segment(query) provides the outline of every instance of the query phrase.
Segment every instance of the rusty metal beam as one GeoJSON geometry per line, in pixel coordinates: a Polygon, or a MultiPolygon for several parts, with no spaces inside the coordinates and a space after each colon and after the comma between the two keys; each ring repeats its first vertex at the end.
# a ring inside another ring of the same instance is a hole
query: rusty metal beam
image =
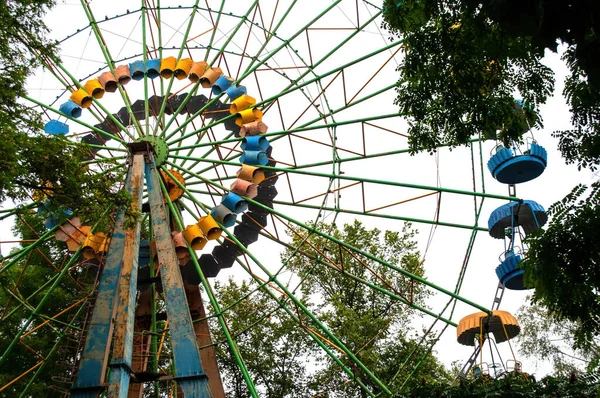
{"type": "MultiPolygon", "coordinates": [[[[110,376],[107,397],[126,397],[129,385],[132,362],[132,349],[134,329],[134,316],[137,286],[138,261],[140,238],[140,224],[139,219],[133,227],[126,230],[124,241],[124,251],[117,298],[115,305],[116,314],[114,324],[114,337],[112,358],[110,366],[110,376]]],[[[131,169],[130,193],[133,199],[132,207],[141,213],[144,173],[144,151],[134,154],[131,169]]]]}
{"type": "MultiPolygon", "coordinates": [[[[116,310],[115,302],[117,297],[118,287],[125,250],[125,211],[120,211],[117,217],[105,266],[101,276],[97,296],[94,307],[75,383],[73,384],[71,398],[95,398],[104,388],[105,377],[113,330],[113,321],[116,310]]],[[[127,173],[126,186],[130,194],[132,194],[132,170],[131,166],[127,173]]]]}
{"type": "MultiPolygon", "coordinates": [[[[151,335],[148,333],[151,329],[151,323],[150,319],[151,313],[151,303],[154,299],[152,289],[149,288],[141,294],[138,300],[135,316],[134,333],[132,359],[132,369],[134,373],[146,372],[149,358],[149,350],[151,335]]],[[[127,398],[142,398],[143,388],[143,383],[130,383],[127,398]]]]}
{"type": "Polygon", "coordinates": [[[171,235],[156,165],[152,161],[146,164],[146,180],[152,225],[155,238],[159,266],[165,299],[165,303],[169,322],[175,369],[174,378],[183,391],[186,398],[204,398],[212,396],[208,383],[208,379],[202,367],[200,356],[180,271],[171,235]]]}
{"type": "Polygon", "coordinates": [[[213,398],[224,398],[225,395],[216,358],[215,349],[210,335],[208,322],[206,318],[206,314],[201,296],[199,285],[186,285],[185,290],[191,315],[194,322],[194,327],[197,343],[200,348],[200,355],[203,368],[208,378],[209,385],[213,398]]]}

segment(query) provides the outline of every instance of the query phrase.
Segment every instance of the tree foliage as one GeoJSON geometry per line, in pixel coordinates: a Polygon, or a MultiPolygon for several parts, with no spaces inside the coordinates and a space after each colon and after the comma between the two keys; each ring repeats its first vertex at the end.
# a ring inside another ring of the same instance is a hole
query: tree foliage
{"type": "Polygon", "coordinates": [[[553,317],[548,316],[548,310],[544,307],[533,304],[520,307],[517,317],[520,321],[521,331],[517,339],[517,344],[522,354],[529,359],[535,361],[541,360],[546,361],[551,361],[552,367],[552,374],[557,377],[564,377],[569,376],[573,373],[594,372],[599,367],[600,353],[600,340],[591,341],[584,347],[573,349],[575,342],[574,332],[579,327],[577,323],[565,319],[559,322],[555,321],[553,317]]]}
{"type": "Polygon", "coordinates": [[[399,68],[398,96],[396,100],[401,110],[410,120],[410,144],[413,151],[432,150],[441,145],[457,145],[466,143],[471,136],[479,134],[491,138],[495,130],[501,130],[502,140],[518,140],[529,125],[541,125],[533,115],[552,93],[554,85],[554,74],[542,61],[545,49],[556,52],[560,42],[568,46],[563,58],[571,72],[565,83],[564,93],[572,113],[573,131],[557,132],[564,155],[570,162],[597,163],[600,148],[596,138],[598,133],[600,89],[600,38],[596,19],[600,12],[600,3],[589,1],[551,1],[535,0],[516,3],[510,0],[483,1],[477,0],[386,0],[384,4],[385,27],[389,29],[392,35],[404,41],[405,56],[399,68]],[[517,93],[527,104],[523,109],[525,113],[515,112],[513,96],[517,93]]]}
{"type": "Polygon", "coordinates": [[[41,64],[36,55],[46,56],[54,54],[56,46],[46,38],[48,30],[42,19],[49,7],[54,6],[54,0],[26,0],[22,1],[6,0],[1,2],[0,14],[0,129],[3,133],[13,130],[20,131],[39,126],[39,119],[37,113],[20,102],[18,98],[25,94],[25,81],[34,68],[41,64]]]}
{"type": "Polygon", "coordinates": [[[544,53],[530,41],[511,31],[495,12],[492,2],[466,1],[424,1],[416,0],[399,2],[388,0],[385,4],[385,26],[403,41],[405,51],[404,58],[399,68],[400,76],[398,84],[396,102],[400,107],[400,111],[410,119],[410,146],[413,151],[432,150],[441,145],[454,145],[465,144],[474,135],[480,134],[488,138],[494,137],[496,130],[501,130],[501,137],[505,140],[517,140],[531,126],[541,124],[534,111],[552,93],[554,82],[552,71],[541,62],[544,53]],[[514,94],[516,90],[528,106],[515,109],[514,94]]]}
{"type": "MultiPolygon", "coordinates": [[[[254,291],[248,283],[244,281],[238,284],[232,278],[225,284],[215,283],[215,290],[223,303],[233,303],[252,293],[250,296],[231,309],[231,316],[229,316],[229,327],[252,378],[266,397],[300,397],[309,396],[307,364],[310,358],[305,354],[316,350],[315,344],[301,327],[291,318],[280,309],[278,303],[270,298],[262,291],[254,291]]],[[[248,390],[234,358],[224,342],[224,335],[219,333],[217,339],[223,343],[216,346],[220,370],[229,395],[241,398],[250,396],[248,390]]],[[[220,330],[216,323],[210,329],[220,330]]]]}
{"type": "Polygon", "coordinates": [[[52,198],[45,203],[46,208],[57,213],[70,208],[81,216],[97,220],[106,208],[123,207],[130,202],[125,192],[119,192],[116,182],[122,180],[124,170],[115,168],[112,161],[90,167],[84,165],[90,158],[90,150],[87,146],[61,136],[46,135],[43,131],[43,124],[39,111],[30,107],[20,99],[26,94],[26,80],[36,68],[42,65],[42,59],[56,59],[56,44],[47,38],[48,30],[43,21],[47,9],[55,4],[53,0],[35,0],[19,1],[10,0],[1,2],[0,11],[0,134],[0,151],[3,155],[0,161],[0,203],[10,200],[15,203],[52,198]]]}
{"type": "Polygon", "coordinates": [[[574,334],[576,338],[576,347],[584,349],[600,335],[600,248],[599,243],[600,237],[600,182],[595,182],[589,189],[585,186],[579,185],[561,201],[550,207],[548,211],[552,218],[546,231],[527,237],[530,248],[524,263],[526,281],[536,289],[532,300],[547,308],[552,316],[559,321],[567,320],[575,323],[574,334]]]}
{"type": "MultiPolygon", "coordinates": [[[[55,267],[64,264],[68,253],[63,243],[52,239],[40,243],[36,250],[25,256],[0,276],[0,353],[4,353],[14,336],[19,332],[24,322],[46,294],[51,283],[42,287],[58,273],[55,267]],[[21,302],[25,302],[27,306],[23,306],[21,302]]],[[[56,365],[56,360],[75,361],[74,352],[68,352],[66,357],[61,356],[66,353],[56,349],[53,355],[49,355],[63,330],[64,324],[70,322],[77,308],[57,317],[55,321],[42,326],[46,319],[42,316],[34,317],[31,328],[41,326],[38,330],[19,340],[10,355],[10,360],[5,362],[0,368],[0,385],[4,386],[21,375],[44,359],[42,370],[33,381],[27,390],[28,396],[55,396],[47,389],[56,383],[52,378],[69,377],[70,368],[56,365]]],[[[47,301],[42,314],[58,314],[82,298],[82,292],[74,281],[79,270],[74,270],[69,277],[64,277],[52,292],[51,299],[47,301]]],[[[13,234],[26,241],[38,238],[45,230],[42,217],[34,213],[23,215],[16,220],[13,234]]],[[[35,372],[31,372],[3,392],[4,396],[19,396],[31,379],[35,372]]],[[[61,344],[67,344],[65,335],[61,344]]],[[[20,247],[25,247],[28,243],[22,243],[20,247]]],[[[74,327],[81,326],[76,321],[74,327]]],[[[76,337],[69,333],[68,338],[76,337]]]]}
{"type": "Polygon", "coordinates": [[[600,392],[600,378],[595,375],[586,375],[586,377],[578,377],[574,375],[558,377],[548,376],[539,381],[525,373],[511,372],[500,378],[494,379],[487,377],[481,377],[468,380],[464,380],[457,384],[450,385],[446,384],[424,383],[412,390],[411,394],[401,395],[406,396],[423,398],[436,397],[452,398],[483,397],[566,397],[597,397],[600,392]]]}
{"type": "MultiPolygon", "coordinates": [[[[411,279],[380,263],[346,249],[335,241],[315,235],[307,237],[311,245],[303,244],[307,236],[294,234],[292,238],[292,247],[300,247],[304,255],[296,254],[292,248],[282,253],[282,261],[289,259],[289,266],[298,272],[298,276],[304,281],[301,288],[305,296],[316,296],[323,299],[317,306],[319,317],[346,346],[393,391],[397,391],[424,352],[422,347],[417,347],[410,335],[410,319],[416,315],[416,310],[354,278],[354,276],[373,285],[388,289],[411,302],[423,305],[427,294],[420,284],[413,284],[411,279]],[[418,352],[408,357],[413,347],[418,352]]],[[[326,231],[337,240],[361,249],[376,258],[395,265],[418,276],[424,276],[424,269],[416,249],[415,233],[409,224],[404,224],[401,232],[387,231],[383,232],[376,228],[368,229],[356,220],[340,229],[336,225],[320,224],[316,227],[322,231],[326,231]]],[[[332,396],[362,396],[362,392],[355,384],[344,384],[345,379],[334,362],[325,357],[321,362],[323,368],[316,376],[322,389],[333,388],[332,396]]],[[[407,384],[407,388],[422,376],[442,379],[447,376],[442,366],[432,357],[428,356],[407,384]]],[[[358,369],[353,369],[374,392],[378,388],[358,369]]]]}
{"type": "MultiPolygon", "coordinates": [[[[404,390],[408,391],[423,378],[432,381],[449,380],[450,376],[427,348],[434,336],[429,336],[424,344],[419,346],[415,330],[409,325],[415,311],[395,298],[375,290],[366,283],[386,289],[422,305],[427,293],[400,273],[343,247],[334,241],[314,234],[298,234],[288,231],[291,236],[290,246],[281,255],[281,260],[302,282],[296,293],[317,318],[385,384],[397,393],[408,378],[404,390]]],[[[229,310],[230,328],[236,339],[251,375],[265,396],[278,397],[294,396],[355,397],[366,396],[359,386],[351,382],[335,361],[308,335],[307,330],[320,331],[319,327],[300,311],[284,295],[278,301],[268,297],[260,290],[255,291],[246,283],[238,284],[230,280],[227,285],[217,287],[217,291],[223,299],[223,306],[230,305],[245,296],[250,295],[229,310]],[[287,304],[300,319],[301,325],[282,309],[280,303],[287,304]]],[[[422,277],[424,271],[415,247],[414,232],[407,223],[399,233],[365,228],[359,221],[339,227],[322,223],[316,227],[338,239],[422,277]]],[[[245,387],[231,356],[221,347],[219,358],[225,382],[230,381],[229,392],[236,397],[245,397],[245,387]]],[[[348,357],[325,343],[344,364],[372,391],[377,392],[379,388],[348,357]]]]}

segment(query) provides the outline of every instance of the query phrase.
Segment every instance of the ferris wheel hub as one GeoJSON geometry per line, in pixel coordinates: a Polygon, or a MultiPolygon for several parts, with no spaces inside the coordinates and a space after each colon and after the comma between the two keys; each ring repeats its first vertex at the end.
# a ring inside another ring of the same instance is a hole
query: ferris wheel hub
{"type": "Polygon", "coordinates": [[[148,142],[152,146],[155,157],[155,162],[157,166],[161,165],[167,160],[169,152],[168,145],[164,140],[159,137],[150,135],[146,135],[138,139],[136,142],[148,142]]]}

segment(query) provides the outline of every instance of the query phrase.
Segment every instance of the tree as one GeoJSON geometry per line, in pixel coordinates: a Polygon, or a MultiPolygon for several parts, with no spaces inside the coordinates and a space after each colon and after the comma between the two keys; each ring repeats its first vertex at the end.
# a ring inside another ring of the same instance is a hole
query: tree
{"type": "MultiPolygon", "coordinates": [[[[418,284],[413,284],[411,279],[381,264],[345,249],[334,241],[315,235],[307,236],[311,245],[303,244],[306,235],[292,234],[292,248],[301,247],[303,255],[295,254],[293,249],[287,249],[282,255],[282,260],[289,259],[289,263],[303,281],[301,288],[305,296],[316,295],[321,298],[318,308],[319,317],[377,377],[396,392],[404,380],[402,377],[394,377],[413,347],[418,350],[402,368],[405,379],[423,353],[417,348],[409,333],[409,321],[417,312],[394,298],[381,293],[348,275],[354,276],[374,285],[392,290],[415,304],[423,304],[428,293],[418,284]]],[[[386,231],[382,233],[378,228],[368,230],[358,220],[351,224],[345,224],[341,230],[335,225],[318,224],[317,229],[327,232],[337,240],[359,248],[377,258],[396,265],[418,276],[423,276],[424,269],[416,249],[415,234],[410,224],[404,224],[401,232],[386,231]]],[[[345,384],[345,377],[340,373],[336,364],[327,357],[322,357],[323,368],[315,375],[321,389],[334,388],[332,396],[356,397],[365,394],[354,384],[345,384]]],[[[444,368],[430,355],[421,365],[411,380],[418,380],[422,377],[442,378],[446,376],[444,368]]],[[[377,391],[377,387],[358,369],[353,369],[372,390],[377,391]]]]}
{"type": "Polygon", "coordinates": [[[580,373],[584,371],[595,372],[598,366],[600,357],[600,342],[597,338],[594,343],[578,349],[573,350],[575,343],[575,331],[579,328],[578,324],[565,319],[557,323],[554,318],[548,315],[548,309],[539,305],[523,305],[518,311],[517,316],[520,321],[521,331],[517,339],[517,344],[522,354],[530,360],[550,360],[553,366],[553,375],[560,377],[570,376],[574,372],[580,373]]]}
{"type": "Polygon", "coordinates": [[[384,5],[385,26],[393,36],[404,40],[405,56],[399,68],[398,95],[396,101],[411,123],[409,130],[412,151],[433,150],[441,145],[465,145],[473,134],[492,139],[496,130],[500,130],[502,140],[518,140],[529,125],[540,125],[540,119],[534,117],[539,105],[544,103],[554,88],[554,74],[542,61],[545,50],[557,51],[559,41],[568,47],[563,56],[571,73],[565,83],[564,94],[571,109],[574,130],[556,133],[560,140],[560,147],[567,160],[585,165],[597,164],[600,157],[600,146],[598,139],[600,92],[600,38],[596,18],[600,11],[600,4],[592,1],[552,1],[534,0],[517,4],[509,0],[488,1],[470,0],[385,0],[384,5]],[[516,91],[524,100],[523,112],[516,112],[513,96],[516,91]]]}
{"type": "Polygon", "coordinates": [[[580,184],[561,201],[550,207],[548,211],[553,217],[546,231],[527,238],[530,248],[524,263],[526,282],[536,287],[532,300],[546,308],[551,316],[558,322],[568,321],[573,322],[572,332],[575,338],[575,348],[587,350],[597,344],[597,339],[600,334],[600,245],[600,182],[596,181],[589,189],[580,184]]]}
{"type": "MultiPolygon", "coordinates": [[[[230,310],[229,327],[253,380],[261,390],[262,395],[270,397],[302,397],[309,396],[307,363],[311,352],[316,350],[315,344],[301,327],[280,308],[277,302],[271,299],[262,290],[249,295],[253,289],[247,282],[237,283],[230,278],[227,284],[215,283],[215,290],[223,303],[233,303],[250,295],[230,310]]],[[[225,344],[217,344],[216,350],[222,376],[229,395],[240,398],[251,396],[248,390],[233,356],[225,344]]],[[[218,331],[216,341],[224,342],[224,335],[218,331]]],[[[221,331],[215,322],[210,329],[221,331]]]]}
{"type": "MultiPolygon", "coordinates": [[[[385,384],[396,394],[415,368],[415,372],[404,386],[405,392],[420,383],[422,378],[432,381],[450,380],[450,375],[427,348],[435,336],[429,336],[424,345],[419,345],[416,333],[409,323],[416,310],[394,298],[377,291],[368,284],[392,291],[415,304],[423,304],[427,294],[420,286],[398,272],[343,247],[332,240],[313,234],[289,232],[291,243],[281,255],[281,259],[302,282],[296,293],[319,320],[385,384]]],[[[296,309],[284,295],[277,302],[260,291],[256,291],[228,311],[231,332],[235,335],[251,375],[265,396],[279,397],[294,396],[360,397],[366,394],[357,384],[348,382],[348,377],[333,360],[310,337],[305,329],[319,330],[318,326],[296,309]],[[280,306],[281,302],[291,307],[301,320],[302,326],[292,319],[280,306]]],[[[366,228],[356,220],[340,229],[334,225],[320,223],[317,228],[340,240],[415,274],[423,276],[424,271],[414,239],[415,233],[407,223],[399,233],[366,228]]],[[[221,350],[219,356],[221,371],[226,374],[223,380],[232,380],[228,390],[234,396],[244,397],[244,384],[230,355],[221,350]]],[[[248,284],[229,281],[228,285],[216,287],[224,308],[253,291],[248,284]]],[[[332,350],[371,391],[378,392],[378,388],[348,357],[332,350]]]]}
{"type": "Polygon", "coordinates": [[[501,130],[501,137],[505,140],[519,139],[522,133],[528,129],[528,123],[539,126],[541,121],[535,118],[534,110],[552,93],[554,82],[552,71],[541,63],[543,53],[530,42],[507,32],[504,25],[493,20],[487,5],[471,1],[408,1],[399,3],[389,0],[385,2],[385,25],[394,36],[398,36],[404,41],[405,55],[399,68],[400,76],[398,83],[396,103],[400,106],[400,111],[410,119],[409,140],[412,151],[433,150],[441,145],[454,146],[467,143],[472,136],[481,135],[488,138],[495,136],[496,130],[501,130]],[[522,112],[515,112],[515,102],[513,94],[517,90],[528,105],[522,108],[527,117],[522,117],[522,112]]]}
{"type": "MultiPolygon", "coordinates": [[[[50,355],[55,344],[62,338],[62,345],[67,345],[67,339],[76,339],[81,317],[73,318],[81,303],[49,323],[43,325],[46,318],[40,315],[34,319],[30,330],[36,327],[41,327],[20,340],[10,353],[10,361],[5,362],[0,368],[0,386],[4,386],[42,361],[40,373],[33,379],[34,372],[29,373],[3,391],[4,396],[18,396],[32,379],[27,391],[28,396],[54,396],[49,390],[50,386],[58,384],[53,378],[71,377],[69,367],[55,364],[59,360],[65,363],[75,360],[75,353],[71,351],[56,350],[50,355]],[[73,321],[73,328],[67,331],[67,335],[61,336],[65,324],[73,321]]],[[[54,267],[64,265],[68,253],[63,243],[52,239],[43,242],[34,250],[15,264],[0,276],[0,354],[1,356],[48,290],[50,283],[35,295],[35,292],[56,276],[57,271],[54,267]]],[[[54,290],[42,313],[54,315],[63,311],[78,301],[86,294],[75,282],[79,274],[86,272],[79,269],[72,269],[68,277],[64,277],[54,290]]],[[[13,234],[25,241],[35,239],[46,230],[44,226],[44,218],[36,213],[22,215],[16,220],[13,234]]],[[[28,243],[21,243],[21,249],[28,243]]]]}
{"type": "Polygon", "coordinates": [[[420,397],[424,398],[435,397],[458,398],[485,397],[564,397],[568,396],[589,397],[596,397],[599,392],[598,384],[599,378],[593,375],[586,378],[573,375],[566,377],[556,377],[548,376],[539,381],[522,373],[510,373],[501,378],[493,379],[485,377],[463,380],[458,384],[453,385],[443,384],[424,384],[413,389],[410,395],[400,395],[404,397],[420,397]]]}
{"type": "Polygon", "coordinates": [[[116,182],[122,180],[124,171],[116,169],[101,171],[113,167],[113,162],[109,160],[92,168],[84,166],[90,158],[90,148],[86,145],[74,142],[62,136],[52,136],[44,133],[42,120],[39,112],[23,103],[21,99],[26,93],[26,78],[46,59],[57,59],[55,43],[47,38],[48,29],[42,21],[47,9],[55,4],[53,0],[29,0],[23,1],[5,0],[0,7],[0,129],[2,136],[0,143],[0,204],[8,200],[18,203],[25,201],[51,199],[46,201],[45,206],[51,213],[60,214],[66,209],[76,211],[82,217],[98,220],[106,208],[124,207],[129,203],[127,195],[116,188],[116,182]]]}

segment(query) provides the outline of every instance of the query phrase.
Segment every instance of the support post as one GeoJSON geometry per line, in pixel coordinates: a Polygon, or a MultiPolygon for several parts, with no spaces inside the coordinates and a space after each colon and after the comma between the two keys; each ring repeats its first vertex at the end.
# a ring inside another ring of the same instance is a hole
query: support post
{"type": "MultiPolygon", "coordinates": [[[[107,397],[127,398],[128,389],[132,370],[132,350],[134,330],[134,319],[137,285],[138,263],[140,236],[140,223],[138,219],[134,226],[126,231],[123,260],[116,304],[116,313],[114,326],[115,332],[112,359],[110,366],[111,370],[107,397]]],[[[133,205],[141,212],[144,170],[144,152],[137,152],[133,156],[131,187],[130,193],[133,198],[133,205]]]]}
{"type": "Polygon", "coordinates": [[[171,235],[156,165],[153,160],[146,164],[146,180],[152,225],[155,239],[160,272],[169,322],[175,369],[174,378],[183,391],[186,398],[205,398],[212,397],[207,377],[203,370],[183,283],[171,235]]]}
{"type": "MultiPolygon", "coordinates": [[[[153,289],[149,288],[143,292],[139,297],[135,314],[134,335],[132,361],[132,369],[135,374],[140,373],[147,372],[148,367],[151,337],[151,333],[144,333],[151,331],[151,321],[152,301],[155,300],[153,289]]],[[[142,398],[143,390],[143,383],[130,383],[129,387],[128,398],[142,398]]]]}
{"type": "MultiPolygon", "coordinates": [[[[120,278],[124,260],[126,235],[137,228],[134,226],[125,230],[125,211],[120,211],[117,217],[105,266],[101,276],[97,295],[75,383],[72,388],[71,398],[95,398],[104,388],[106,370],[113,332],[113,322],[117,307],[116,302],[120,278]]],[[[142,176],[133,176],[134,168],[130,167],[127,174],[126,185],[128,191],[132,196],[138,189],[141,195],[141,186],[134,187],[133,182],[141,185],[143,181],[142,176]]],[[[143,169],[139,170],[143,174],[143,169]]]]}
{"type": "Polygon", "coordinates": [[[192,318],[198,346],[200,350],[201,361],[205,372],[208,377],[208,381],[213,398],[224,398],[225,395],[216,358],[215,348],[212,344],[208,323],[205,310],[200,292],[199,285],[186,285],[185,289],[192,318]]]}

